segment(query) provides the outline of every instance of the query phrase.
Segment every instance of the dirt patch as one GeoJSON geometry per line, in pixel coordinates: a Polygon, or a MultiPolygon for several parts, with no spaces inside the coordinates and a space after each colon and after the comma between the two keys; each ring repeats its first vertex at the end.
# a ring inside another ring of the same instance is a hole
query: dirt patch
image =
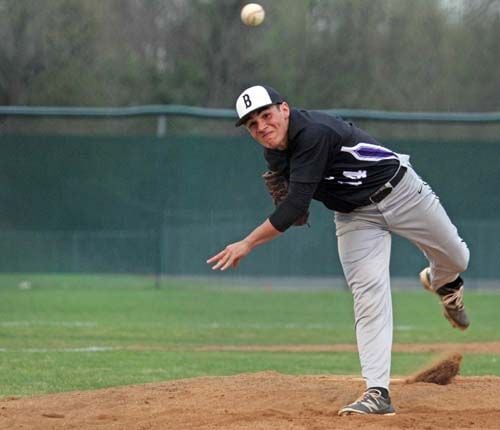
{"type": "Polygon", "coordinates": [[[364,384],[358,377],[320,376],[291,376],[272,371],[223,377],[206,377],[83,392],[75,392],[24,398],[0,398],[0,429],[125,429],[129,430],[162,429],[266,430],[275,429],[366,429],[500,429],[500,377],[457,377],[447,386],[425,383],[406,384],[401,380],[394,380],[391,393],[397,413],[394,417],[362,416],[338,417],[337,410],[357,397],[364,390],[364,384]]]}

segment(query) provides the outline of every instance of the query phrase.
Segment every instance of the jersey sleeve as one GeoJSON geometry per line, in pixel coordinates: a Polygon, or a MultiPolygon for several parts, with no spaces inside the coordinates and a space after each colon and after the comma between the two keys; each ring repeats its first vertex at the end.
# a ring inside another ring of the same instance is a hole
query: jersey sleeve
{"type": "Polygon", "coordinates": [[[296,183],[292,182],[289,186],[289,193],[286,199],[280,204],[269,218],[270,223],[279,231],[283,232],[308,211],[310,203],[314,194],[317,184],[303,183],[296,183]]]}

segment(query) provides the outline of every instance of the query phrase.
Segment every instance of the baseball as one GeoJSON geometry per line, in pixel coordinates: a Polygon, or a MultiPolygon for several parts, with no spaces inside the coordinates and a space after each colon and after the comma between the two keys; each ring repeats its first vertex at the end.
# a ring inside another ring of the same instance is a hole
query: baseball
{"type": "Polygon", "coordinates": [[[242,8],[241,13],[241,19],[244,24],[248,26],[257,26],[261,24],[264,20],[265,16],[265,11],[261,5],[256,3],[248,3],[242,8]]]}

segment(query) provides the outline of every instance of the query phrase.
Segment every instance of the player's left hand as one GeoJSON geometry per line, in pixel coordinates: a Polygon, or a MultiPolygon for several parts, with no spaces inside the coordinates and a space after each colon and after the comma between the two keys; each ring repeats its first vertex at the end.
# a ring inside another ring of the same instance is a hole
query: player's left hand
{"type": "Polygon", "coordinates": [[[212,266],[212,270],[219,270],[224,271],[229,268],[236,268],[241,260],[248,254],[251,250],[249,243],[244,240],[237,242],[233,243],[227,246],[224,250],[207,260],[207,264],[211,264],[216,263],[212,266]]]}

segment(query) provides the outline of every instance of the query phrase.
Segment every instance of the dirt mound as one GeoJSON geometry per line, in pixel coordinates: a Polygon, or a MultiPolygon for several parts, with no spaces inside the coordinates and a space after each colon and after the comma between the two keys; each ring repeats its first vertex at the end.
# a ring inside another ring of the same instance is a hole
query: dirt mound
{"type": "Polygon", "coordinates": [[[224,377],[204,377],[167,382],[82,392],[75,392],[16,399],[12,398],[0,399],[0,429],[125,429],[129,430],[162,429],[236,429],[261,430],[278,429],[357,429],[361,427],[368,429],[500,429],[500,377],[457,377],[447,386],[420,382],[407,385],[403,379],[395,379],[392,385],[392,398],[398,414],[392,417],[364,416],[338,417],[337,409],[356,398],[365,387],[360,378],[344,376],[290,376],[272,372],[262,372],[224,377]]]}

